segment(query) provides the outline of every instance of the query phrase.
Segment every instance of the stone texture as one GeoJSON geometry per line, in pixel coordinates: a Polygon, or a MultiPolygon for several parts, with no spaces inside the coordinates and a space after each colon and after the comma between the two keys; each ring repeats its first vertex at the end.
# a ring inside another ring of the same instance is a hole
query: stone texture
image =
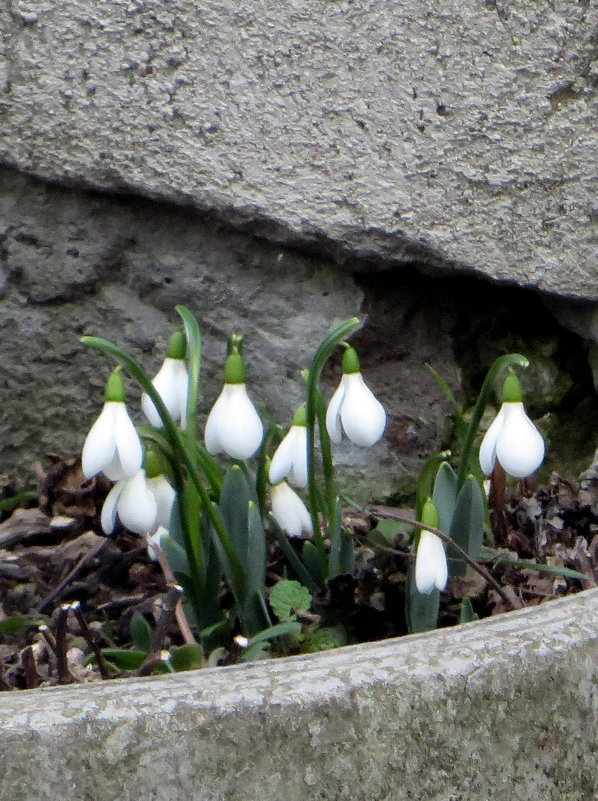
{"type": "Polygon", "coordinates": [[[594,801],[598,792],[598,710],[596,693],[598,649],[598,590],[590,590],[573,597],[461,627],[313,655],[151,679],[133,679],[93,685],[2,694],[0,698],[0,801],[25,798],[29,801],[134,801],[138,799],[206,801],[300,801],[324,798],[328,801],[483,801],[495,797],[518,801],[594,801]]]}
{"type": "MultiPolygon", "coordinates": [[[[299,371],[309,365],[315,349],[332,325],[360,313],[363,294],[347,273],[337,270],[329,259],[306,256],[227,229],[203,216],[149,201],[115,199],[46,185],[5,169],[0,174],[0,273],[1,277],[0,332],[2,443],[0,469],[24,469],[51,450],[67,456],[79,452],[87,430],[101,407],[105,380],[113,363],[97,351],[86,350],[78,341],[83,334],[103,336],[134,352],[152,376],[162,361],[166,340],[178,321],[174,305],[185,302],[199,319],[205,341],[201,410],[206,413],[220,391],[227,335],[233,330],[247,334],[248,384],[264,420],[290,424],[295,408],[304,400],[305,386],[299,371]]],[[[414,476],[429,453],[439,446],[447,407],[428,374],[423,362],[440,358],[453,386],[458,376],[449,335],[452,316],[439,310],[433,325],[422,311],[418,292],[394,304],[392,328],[381,319],[378,324],[386,328],[383,349],[376,328],[357,337],[367,380],[389,409],[389,438],[372,449],[344,446],[336,451],[346,490],[364,501],[394,493],[398,483],[414,476]],[[448,335],[440,346],[436,340],[439,321],[448,335]]],[[[325,372],[324,385],[329,396],[341,376],[338,362],[325,372]]]]}
{"type": "Polygon", "coordinates": [[[342,261],[369,258],[372,265],[423,262],[450,270],[461,269],[567,296],[598,299],[596,190],[598,183],[596,6],[590,2],[504,0],[422,0],[335,2],[324,0],[242,0],[231,5],[214,0],[79,0],[66,4],[37,0],[0,0],[0,161],[47,178],[112,191],[128,191],[214,211],[220,218],[287,244],[325,248],[342,261]]]}

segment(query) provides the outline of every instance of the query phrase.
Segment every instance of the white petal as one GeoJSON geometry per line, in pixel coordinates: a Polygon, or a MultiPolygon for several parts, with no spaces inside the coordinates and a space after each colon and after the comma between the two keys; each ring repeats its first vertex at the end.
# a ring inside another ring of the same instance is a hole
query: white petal
{"type": "Polygon", "coordinates": [[[161,547],[162,538],[169,535],[169,531],[163,526],[159,526],[154,534],[151,535],[150,540],[147,548],[148,552],[148,556],[151,561],[158,562],[158,557],[156,551],[153,546],[161,547]]]}
{"type": "Polygon", "coordinates": [[[307,487],[308,481],[307,452],[307,430],[305,426],[292,426],[295,430],[293,447],[292,466],[288,476],[290,483],[297,487],[302,488],[307,487]]]}
{"type": "Polygon", "coordinates": [[[173,360],[177,362],[175,369],[175,384],[179,408],[178,419],[180,419],[180,426],[185,431],[187,424],[187,406],[189,390],[189,377],[184,360],[173,360]]]}
{"type": "Polygon", "coordinates": [[[271,487],[271,502],[273,514],[280,527],[292,537],[300,537],[304,534],[313,535],[313,528],[310,514],[300,497],[284,481],[271,487]]]}
{"type": "MultiPolygon", "coordinates": [[[[151,381],[160,396],[173,419],[177,422],[181,420],[182,413],[186,414],[186,404],[188,380],[184,360],[167,357],[156,375],[151,381]],[[183,394],[181,392],[181,386],[182,382],[184,386],[183,394]],[[184,394],[184,403],[180,395],[184,394]]],[[[158,428],[163,428],[162,421],[154,404],[145,392],[142,396],[142,408],[151,425],[158,428]]]]}
{"type": "Polygon", "coordinates": [[[516,478],[524,478],[532,474],[542,464],[545,453],[545,446],[543,438],[525,412],[524,408],[522,403],[511,402],[503,404],[505,416],[496,447],[496,455],[505,472],[516,478]]]}
{"type": "Polygon", "coordinates": [[[129,416],[124,403],[117,403],[114,413],[114,432],[116,441],[118,456],[124,473],[127,478],[132,477],[140,470],[143,458],[142,446],[136,430],[129,416]]]}
{"type": "Polygon", "coordinates": [[[424,530],[421,533],[416,556],[415,573],[415,579],[418,592],[429,595],[435,588],[441,591],[445,588],[448,577],[448,572],[446,556],[442,541],[430,531],[424,530]]]}
{"type": "Polygon", "coordinates": [[[345,394],[345,385],[344,376],[331,399],[328,406],[326,416],[326,428],[331,441],[336,444],[340,444],[342,440],[342,431],[340,419],[340,410],[345,394]]]}
{"type": "Polygon", "coordinates": [[[492,474],[496,459],[496,446],[504,421],[504,411],[502,405],[501,408],[484,435],[480,448],[479,455],[479,460],[480,466],[484,475],[489,476],[492,474]]]}
{"type": "Polygon", "coordinates": [[[360,446],[372,446],[382,437],[386,424],[386,414],[383,407],[366,385],[360,372],[344,375],[345,391],[345,396],[340,408],[341,421],[345,432],[351,441],[360,446]]]}
{"type": "Polygon", "coordinates": [[[261,443],[263,436],[263,427],[260,419],[248,395],[244,384],[225,384],[221,393],[208,418],[204,435],[207,450],[211,453],[217,453],[223,451],[233,458],[238,459],[247,459],[254,455],[261,443]]]}
{"type": "Polygon", "coordinates": [[[291,426],[287,434],[279,445],[274,454],[270,465],[269,478],[270,483],[274,485],[278,484],[289,475],[293,466],[293,460],[295,441],[295,426],[291,426]]]}
{"type": "Polygon", "coordinates": [[[305,505],[301,499],[291,488],[285,481],[271,488],[272,511],[281,528],[293,537],[299,537],[305,534],[311,536],[313,532],[311,517],[305,505]]]}
{"type": "Polygon", "coordinates": [[[157,518],[156,525],[166,528],[170,528],[170,521],[172,508],[176,495],[175,491],[164,476],[162,475],[147,480],[147,487],[154,497],[157,505],[157,518]]]}
{"type": "Polygon", "coordinates": [[[157,506],[155,498],[148,488],[146,482],[145,471],[141,468],[134,477],[125,480],[123,489],[118,500],[117,507],[118,515],[123,525],[130,530],[139,534],[154,530],[157,516],[157,506]]]}
{"type": "Polygon", "coordinates": [[[124,486],[124,480],[118,482],[112,487],[105,500],[101,514],[101,524],[103,532],[108,535],[112,533],[116,523],[116,508],[118,500],[124,486]]]}
{"type": "Polygon", "coordinates": [[[102,471],[106,465],[110,463],[116,452],[116,442],[114,434],[114,402],[106,402],[100,414],[92,426],[85,441],[82,454],[82,469],[86,478],[90,478],[102,471]]]}

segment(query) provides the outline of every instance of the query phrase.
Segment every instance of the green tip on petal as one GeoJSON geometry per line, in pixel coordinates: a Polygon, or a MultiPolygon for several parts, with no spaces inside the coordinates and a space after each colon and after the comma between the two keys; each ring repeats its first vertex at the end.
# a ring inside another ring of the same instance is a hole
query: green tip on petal
{"type": "Polygon", "coordinates": [[[507,403],[512,402],[522,402],[522,388],[518,377],[513,372],[507,376],[503,386],[502,401],[507,403]]]}
{"type": "Polygon", "coordinates": [[[357,353],[354,348],[348,347],[345,351],[342,362],[342,368],[343,374],[352,374],[361,372],[357,353]]]}
{"type": "Polygon", "coordinates": [[[145,454],[144,465],[145,472],[148,479],[155,478],[163,473],[158,455],[152,450],[147,450],[145,454]]]}
{"type": "Polygon", "coordinates": [[[241,355],[235,350],[228,356],[225,367],[225,384],[245,384],[245,371],[243,361],[241,355]]]}
{"type": "Polygon", "coordinates": [[[227,344],[227,355],[229,356],[235,353],[243,354],[244,342],[244,335],[240,334],[232,333],[229,337],[227,344]]]}
{"type": "Polygon", "coordinates": [[[421,522],[427,526],[438,528],[440,527],[440,523],[438,511],[431,498],[428,498],[425,503],[422,512],[421,522]]]}
{"type": "Polygon", "coordinates": [[[111,374],[106,384],[105,391],[105,398],[106,402],[119,402],[124,403],[126,398],[125,388],[123,380],[120,374],[122,367],[119,365],[111,374]]]}
{"type": "Polygon", "coordinates": [[[183,360],[186,355],[187,344],[185,335],[182,330],[178,330],[170,337],[167,349],[167,357],[169,358],[183,360]]]}
{"type": "Polygon", "coordinates": [[[293,425],[297,426],[301,426],[305,427],[307,424],[307,407],[305,403],[297,409],[293,419],[293,425]]]}

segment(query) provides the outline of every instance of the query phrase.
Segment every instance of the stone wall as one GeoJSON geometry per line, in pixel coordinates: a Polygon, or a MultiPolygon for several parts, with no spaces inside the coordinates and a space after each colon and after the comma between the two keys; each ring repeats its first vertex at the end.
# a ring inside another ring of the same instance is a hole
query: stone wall
{"type": "MultiPolygon", "coordinates": [[[[537,415],[552,415],[561,408],[593,425],[596,405],[583,337],[598,339],[596,92],[598,14],[591,4],[516,2],[323,2],[192,2],[188,0],[88,0],[59,5],[40,0],[0,0],[0,357],[4,378],[0,390],[3,445],[0,468],[24,468],[47,451],[77,452],[98,405],[109,362],[79,346],[80,334],[101,334],[141,351],[149,372],[159,365],[177,303],[186,302],[200,318],[206,340],[204,410],[217,393],[226,336],[232,329],[246,332],[251,386],[261,411],[287,424],[303,391],[298,372],[332,323],[365,310],[369,326],[357,337],[366,377],[389,409],[388,437],[372,452],[347,448],[339,453],[350,491],[387,496],[408,484],[431,451],[447,443],[446,406],[423,363],[432,362],[456,389],[462,376],[471,396],[480,373],[499,348],[533,350],[537,368],[528,383],[545,401],[536,402],[537,415]],[[489,292],[474,276],[540,291],[550,304],[523,290],[489,292]]],[[[338,378],[332,367],[324,379],[330,391],[338,378]]]]}

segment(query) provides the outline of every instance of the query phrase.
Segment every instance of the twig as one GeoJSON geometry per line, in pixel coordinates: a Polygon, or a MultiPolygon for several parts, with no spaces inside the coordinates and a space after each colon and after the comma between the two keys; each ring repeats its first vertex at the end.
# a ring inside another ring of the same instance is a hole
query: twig
{"type": "Polygon", "coordinates": [[[43,614],[53,602],[59,599],[68,585],[80,572],[85,565],[89,561],[99,554],[102,549],[107,545],[108,539],[103,540],[94,548],[90,552],[83,556],[60,584],[44,599],[39,607],[38,613],[43,614]]]}
{"type": "Polygon", "coordinates": [[[70,673],[66,652],[67,651],[66,636],[68,615],[72,605],[65,603],[59,609],[56,627],[56,652],[58,679],[60,684],[67,684],[72,682],[73,678],[70,673]]]}
{"type": "Polygon", "coordinates": [[[32,646],[27,646],[21,653],[21,661],[24,673],[26,685],[27,689],[33,689],[39,686],[42,680],[38,673],[32,646]]]}
{"type": "MultiPolygon", "coordinates": [[[[168,561],[165,552],[159,545],[152,542],[149,534],[145,534],[146,541],[156,554],[161,569],[167,584],[176,584],[176,579],[168,561]]],[[[186,644],[195,644],[197,643],[190,626],[183,608],[180,597],[176,605],[175,614],[176,620],[183,639],[186,644]]]]}
{"type": "Polygon", "coordinates": [[[70,605],[81,628],[83,635],[93,651],[96,658],[101,677],[105,680],[110,679],[110,673],[104,656],[97,642],[96,638],[84,618],[79,601],[75,601],[70,605]]]}
{"type": "Polygon", "coordinates": [[[518,605],[512,600],[488,570],[471,557],[456,543],[441,530],[414,520],[407,515],[397,512],[387,507],[373,506],[367,508],[374,517],[395,520],[412,526],[419,529],[424,529],[436,535],[446,544],[453,548],[465,562],[480,575],[484,578],[487,583],[494,588],[508,607],[513,610],[522,607],[521,603],[518,605]]]}
{"type": "Polygon", "coordinates": [[[162,612],[157,622],[156,628],[153,634],[149,652],[137,675],[142,676],[149,675],[157,661],[164,662],[161,646],[167,631],[168,627],[175,616],[175,612],[177,604],[183,592],[183,588],[177,584],[173,584],[169,588],[167,593],[162,602],[162,612]]]}

